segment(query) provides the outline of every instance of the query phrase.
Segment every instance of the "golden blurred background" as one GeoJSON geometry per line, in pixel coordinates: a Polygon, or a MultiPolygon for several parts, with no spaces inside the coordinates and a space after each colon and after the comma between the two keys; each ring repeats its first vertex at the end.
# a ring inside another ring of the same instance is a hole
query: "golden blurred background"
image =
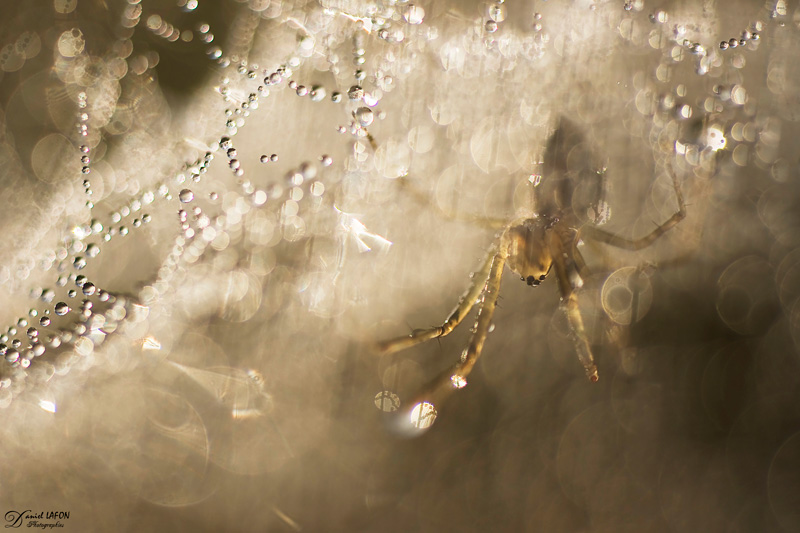
{"type": "Polygon", "coordinates": [[[0,215],[0,295],[0,509],[9,527],[60,527],[67,531],[631,531],[797,531],[800,526],[800,178],[797,140],[800,136],[800,10],[795,2],[595,0],[422,1],[380,0],[4,0],[0,30],[0,215]],[[669,172],[679,177],[688,217],[648,248],[630,252],[587,241],[579,244],[591,273],[580,292],[580,305],[601,377],[589,383],[578,362],[554,278],[534,289],[506,274],[492,332],[469,382],[419,427],[393,413],[424,383],[457,360],[470,339],[469,324],[442,338],[390,356],[376,353],[375,342],[442,323],[465,289],[496,235],[480,219],[512,220],[535,210],[529,199],[553,172],[544,147],[559,121],[569,121],[581,134],[561,164],[566,172],[601,171],[605,182],[604,229],[627,239],[644,235],[676,212],[669,172]]]}

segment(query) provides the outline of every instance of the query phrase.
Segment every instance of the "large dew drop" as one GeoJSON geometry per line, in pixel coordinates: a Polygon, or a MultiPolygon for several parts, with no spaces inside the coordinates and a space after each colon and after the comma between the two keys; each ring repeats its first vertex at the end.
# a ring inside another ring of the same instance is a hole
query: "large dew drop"
{"type": "Polygon", "coordinates": [[[179,194],[179,198],[182,203],[186,203],[190,202],[194,199],[194,195],[192,191],[189,189],[182,189],[179,194]]]}

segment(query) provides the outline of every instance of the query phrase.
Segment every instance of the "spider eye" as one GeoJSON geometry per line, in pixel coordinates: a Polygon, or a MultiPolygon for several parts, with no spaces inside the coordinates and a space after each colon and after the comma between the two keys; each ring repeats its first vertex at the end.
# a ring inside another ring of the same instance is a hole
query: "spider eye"
{"type": "Polygon", "coordinates": [[[543,281],[545,280],[546,276],[547,275],[543,274],[539,277],[539,281],[543,281]]]}
{"type": "Polygon", "coordinates": [[[537,279],[533,276],[528,276],[526,280],[525,280],[528,285],[531,286],[538,286],[540,283],[540,279],[537,279]]]}

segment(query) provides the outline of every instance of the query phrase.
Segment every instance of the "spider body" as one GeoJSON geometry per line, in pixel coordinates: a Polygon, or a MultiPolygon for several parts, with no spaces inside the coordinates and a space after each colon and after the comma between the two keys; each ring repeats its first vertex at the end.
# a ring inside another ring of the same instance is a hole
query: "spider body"
{"type": "MultiPolygon", "coordinates": [[[[510,223],[485,219],[486,224],[501,229],[480,270],[473,274],[471,284],[447,319],[441,326],[415,331],[409,335],[378,343],[377,350],[383,353],[397,352],[434,338],[445,336],[454,330],[477,304],[478,310],[471,341],[458,362],[428,382],[407,406],[413,417],[439,403],[450,391],[466,386],[466,379],[480,356],[490,328],[505,266],[530,286],[538,286],[553,272],[557,279],[562,305],[566,313],[577,355],[590,382],[598,382],[598,373],[584,327],[578,303],[577,293],[588,270],[577,246],[580,239],[590,239],[623,249],[637,250],[648,246],[685,217],[685,206],[677,178],[667,162],[667,168],[674,187],[678,209],[669,219],[641,238],[629,239],[602,230],[595,224],[604,217],[603,186],[604,171],[593,170],[587,162],[592,158],[580,129],[562,118],[548,141],[543,168],[544,179],[534,190],[534,213],[510,223]],[[576,167],[575,159],[583,163],[576,167]],[[424,409],[418,407],[430,404],[424,409]]],[[[411,190],[420,202],[426,202],[426,196],[411,190]]]]}
{"type": "Polygon", "coordinates": [[[525,218],[506,229],[506,240],[508,244],[507,255],[507,261],[509,269],[519,275],[528,285],[537,286],[544,280],[551,270],[553,262],[551,243],[553,236],[553,229],[559,219],[546,217],[525,218]]]}

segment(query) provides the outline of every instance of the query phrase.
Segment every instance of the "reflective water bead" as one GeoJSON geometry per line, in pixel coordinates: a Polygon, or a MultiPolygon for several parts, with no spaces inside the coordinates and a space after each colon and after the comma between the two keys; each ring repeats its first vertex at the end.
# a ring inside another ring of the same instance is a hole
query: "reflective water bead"
{"type": "Polygon", "coordinates": [[[337,103],[341,102],[342,101],[342,97],[341,93],[337,92],[333,92],[331,96],[331,98],[332,102],[337,103]]]}
{"type": "Polygon", "coordinates": [[[83,294],[87,296],[90,296],[94,294],[96,290],[96,288],[94,284],[90,282],[88,282],[83,285],[82,290],[83,294]]]}
{"type": "Polygon", "coordinates": [[[17,350],[11,349],[12,350],[8,350],[5,354],[5,358],[8,363],[14,363],[18,361],[19,357],[19,353],[17,350]]]}
{"type": "Polygon", "coordinates": [[[348,99],[355,101],[363,99],[364,93],[364,89],[360,86],[356,85],[351,87],[348,91],[348,99]]]}
{"type": "Polygon", "coordinates": [[[322,101],[326,97],[327,93],[324,87],[318,86],[313,86],[310,95],[310,99],[314,102],[318,102],[322,101]]]}
{"type": "Polygon", "coordinates": [[[58,302],[55,307],[55,313],[59,316],[63,316],[65,315],[71,310],[68,305],[64,302],[58,302]]]}
{"type": "Polygon", "coordinates": [[[44,316],[39,319],[40,326],[45,327],[49,326],[51,322],[51,320],[48,316],[44,316]]]}
{"type": "Polygon", "coordinates": [[[186,203],[190,202],[194,199],[194,195],[192,190],[188,189],[184,189],[180,191],[179,195],[179,199],[182,203],[186,203]]]}
{"type": "Polygon", "coordinates": [[[417,6],[413,4],[409,4],[404,14],[405,20],[410,24],[415,25],[420,24],[424,21],[425,11],[421,6],[417,6]]]}
{"type": "Polygon", "coordinates": [[[86,261],[84,257],[80,256],[74,258],[73,264],[74,268],[80,270],[86,267],[86,261]]]}
{"type": "Polygon", "coordinates": [[[355,115],[361,126],[364,127],[368,126],[372,124],[374,120],[374,115],[372,110],[367,107],[361,107],[356,111],[355,115]]]}
{"type": "Polygon", "coordinates": [[[86,252],[87,256],[94,258],[95,257],[100,253],[100,248],[97,244],[93,243],[87,246],[86,252]]]}
{"type": "Polygon", "coordinates": [[[500,4],[494,4],[489,8],[488,13],[490,19],[495,21],[499,23],[505,20],[506,16],[506,9],[504,5],[500,4]]]}

